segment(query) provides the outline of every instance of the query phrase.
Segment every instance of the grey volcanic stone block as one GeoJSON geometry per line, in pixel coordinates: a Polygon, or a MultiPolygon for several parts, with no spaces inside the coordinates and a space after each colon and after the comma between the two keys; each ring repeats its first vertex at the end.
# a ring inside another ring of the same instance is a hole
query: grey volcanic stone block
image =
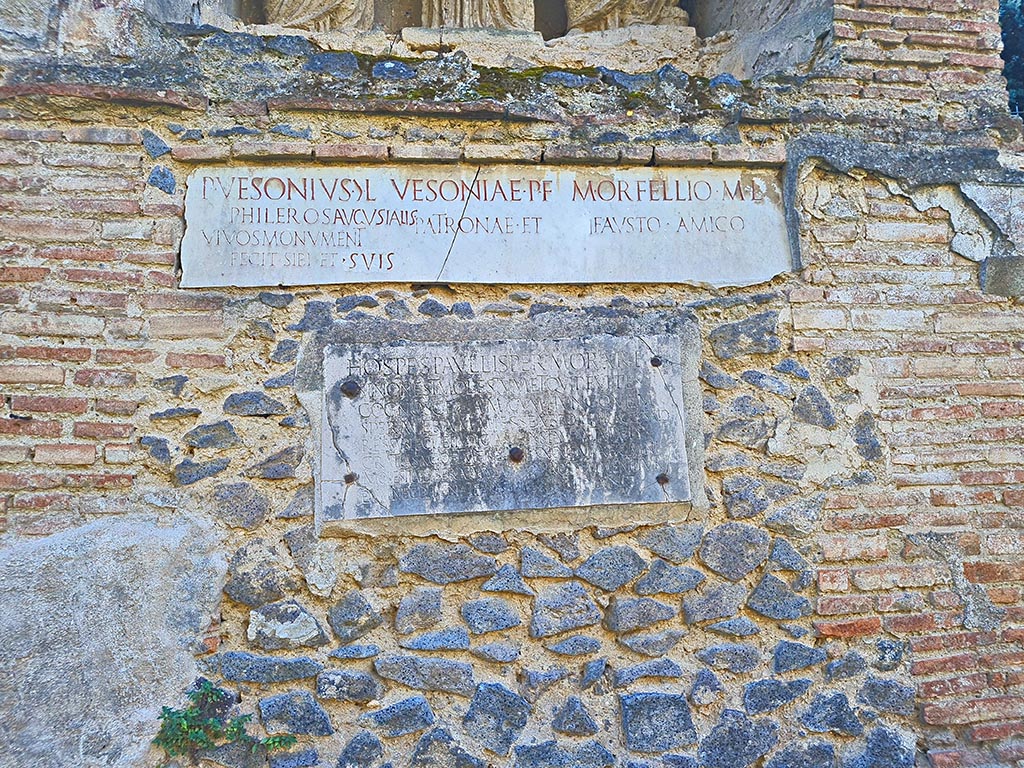
{"type": "Polygon", "coordinates": [[[848,762],[849,768],[915,768],[914,740],[913,736],[903,736],[896,730],[880,726],[875,728],[869,733],[865,750],[848,762]]]}
{"type": "Polygon", "coordinates": [[[560,655],[571,656],[577,656],[590,655],[599,651],[601,647],[601,643],[598,639],[581,635],[576,635],[547,646],[548,650],[560,655]]]}
{"type": "Polygon", "coordinates": [[[683,608],[686,623],[691,624],[714,619],[728,618],[736,614],[747,595],[746,587],[739,584],[725,583],[706,590],[704,593],[685,598],[683,602],[683,608]]]}
{"type": "Polygon", "coordinates": [[[362,716],[359,720],[369,723],[373,727],[380,729],[386,737],[393,738],[424,730],[434,724],[435,720],[434,714],[425,698],[421,696],[414,696],[400,701],[377,711],[362,716]]]}
{"type": "Polygon", "coordinates": [[[350,645],[331,651],[328,655],[332,658],[346,660],[371,658],[379,654],[380,650],[379,646],[372,644],[366,645],[350,645]]]}
{"type": "Polygon", "coordinates": [[[658,753],[695,743],[697,739],[688,704],[683,695],[655,692],[644,692],[619,696],[622,725],[628,750],[636,752],[658,753]]]}
{"type": "Polygon", "coordinates": [[[365,703],[379,699],[383,693],[383,686],[370,675],[364,672],[337,670],[329,670],[320,673],[317,678],[316,691],[318,699],[332,699],[360,703],[365,703]]]}
{"type": "Polygon", "coordinates": [[[708,337],[716,356],[723,360],[754,354],[764,354],[777,352],[782,349],[782,344],[777,332],[779,313],[774,311],[760,313],[739,321],[720,325],[710,331],[708,337]]]}
{"type": "Polygon", "coordinates": [[[484,598],[465,602],[460,609],[461,616],[468,626],[471,633],[475,635],[479,635],[511,628],[521,624],[521,618],[516,610],[508,601],[497,598],[484,598]]]}
{"type": "Polygon", "coordinates": [[[518,659],[520,654],[520,647],[511,643],[499,642],[494,642],[472,648],[471,653],[476,657],[487,661],[491,661],[497,663],[509,663],[518,659]]]}
{"type": "Polygon", "coordinates": [[[685,635],[684,631],[672,629],[656,633],[638,633],[617,637],[617,642],[634,652],[648,657],[661,657],[674,647],[685,635]]]}
{"type": "Polygon", "coordinates": [[[652,562],[648,571],[637,582],[634,586],[634,590],[638,595],[677,594],[689,591],[695,588],[705,580],[705,576],[700,572],[692,568],[671,565],[664,560],[657,558],[652,562]]]}
{"type": "Polygon", "coordinates": [[[869,676],[859,691],[857,697],[857,701],[879,711],[905,715],[913,714],[915,691],[913,687],[902,684],[895,680],[886,679],[869,676]]]}
{"type": "Polygon", "coordinates": [[[524,577],[531,578],[571,578],[573,574],[571,569],[549,556],[531,547],[525,547],[520,553],[521,563],[520,568],[524,577]]]}
{"type": "Polygon", "coordinates": [[[291,658],[283,658],[272,656],[260,656],[244,652],[230,651],[220,655],[221,673],[226,680],[237,682],[275,683],[315,677],[324,667],[321,663],[307,657],[291,658]]]}
{"type": "Polygon", "coordinates": [[[824,497],[820,495],[810,499],[800,499],[773,511],[765,518],[764,523],[768,529],[781,534],[797,538],[807,537],[814,531],[821,516],[824,501],[824,497]]]}
{"type": "Polygon", "coordinates": [[[754,589],[747,601],[747,607],[764,616],[778,620],[799,618],[808,615],[811,611],[810,602],[805,598],[793,592],[786,582],[771,574],[766,574],[754,589]]]}
{"type": "Polygon", "coordinates": [[[444,659],[437,659],[415,656],[391,655],[376,659],[374,665],[377,675],[416,689],[431,691],[442,691],[470,697],[474,691],[473,669],[470,664],[444,659]]]}
{"type": "Polygon", "coordinates": [[[825,661],[827,654],[824,649],[819,649],[796,642],[782,640],[775,648],[773,654],[773,669],[775,673],[779,674],[805,668],[819,664],[825,661]]]}
{"type": "Polygon", "coordinates": [[[808,570],[809,566],[807,562],[785,538],[777,537],[773,542],[768,562],[769,570],[796,571],[808,570]]]}
{"type": "Polygon", "coordinates": [[[647,568],[647,564],[632,548],[625,546],[612,546],[600,550],[589,557],[575,571],[577,577],[607,591],[617,590],[637,577],[647,568]]]}
{"type": "Polygon", "coordinates": [[[268,733],[273,734],[288,733],[298,735],[327,736],[334,732],[327,714],[308,691],[295,691],[266,697],[259,700],[260,719],[268,733]]]}
{"type": "Polygon", "coordinates": [[[433,587],[422,587],[414,589],[411,593],[402,597],[395,615],[394,623],[396,631],[401,634],[408,634],[417,630],[429,628],[437,624],[441,620],[442,589],[433,587]]]}
{"type": "Polygon", "coordinates": [[[535,744],[515,746],[515,759],[512,768],[569,768],[571,756],[553,740],[535,744]]]}
{"type": "Polygon", "coordinates": [[[598,732],[598,725],[584,705],[578,697],[572,696],[555,712],[552,722],[552,729],[557,732],[573,736],[585,736],[592,735],[598,732]]]}
{"type": "Polygon", "coordinates": [[[699,707],[708,705],[718,700],[724,693],[724,687],[717,677],[710,670],[702,669],[697,673],[690,691],[689,698],[692,704],[699,707]]]}
{"type": "Polygon", "coordinates": [[[272,480],[290,478],[295,477],[296,468],[305,456],[305,449],[300,446],[290,446],[268,456],[263,460],[245,470],[245,476],[272,480]]]}
{"type": "Polygon", "coordinates": [[[785,682],[773,679],[765,679],[748,684],[744,689],[743,699],[745,708],[748,714],[753,715],[770,711],[789,703],[804,694],[811,687],[811,679],[801,679],[785,682]]]}
{"type": "Polygon", "coordinates": [[[229,562],[228,579],[223,590],[231,599],[253,608],[282,599],[289,593],[299,589],[298,581],[290,576],[285,569],[289,567],[282,554],[277,548],[271,548],[262,540],[255,540],[244,545],[233,554],[229,562]]]}
{"type": "Polygon", "coordinates": [[[378,737],[366,730],[359,732],[346,744],[339,757],[336,768],[369,768],[384,755],[384,748],[378,737]]]}
{"type": "Polygon", "coordinates": [[[875,418],[868,410],[858,415],[851,433],[854,439],[858,452],[862,458],[868,461],[877,461],[883,458],[882,445],[875,428],[875,418]]]}
{"type": "Polygon", "coordinates": [[[616,688],[626,687],[641,679],[648,678],[658,678],[677,679],[683,677],[683,670],[675,661],[665,658],[661,658],[628,667],[617,671],[614,676],[614,684],[616,688]]]}
{"type": "Polygon", "coordinates": [[[599,623],[603,615],[585,588],[577,582],[571,581],[539,592],[534,601],[529,634],[536,639],[552,636],[599,623]]]}
{"type": "Polygon", "coordinates": [[[601,658],[584,664],[583,674],[580,683],[580,688],[584,690],[588,689],[600,680],[604,675],[608,667],[608,663],[606,658],[601,658]]]}
{"type": "Polygon", "coordinates": [[[251,611],[247,633],[248,640],[256,646],[265,650],[278,650],[320,646],[328,643],[328,638],[321,625],[312,614],[295,600],[286,600],[265,605],[251,611]]]}
{"type": "Polygon", "coordinates": [[[667,561],[678,564],[684,562],[693,556],[701,542],[704,532],[703,526],[699,524],[690,524],[682,526],[673,526],[665,525],[654,529],[640,536],[639,543],[652,552],[667,561]]]}
{"type": "Polygon", "coordinates": [[[261,392],[255,391],[231,394],[225,401],[223,408],[224,412],[232,415],[265,417],[275,415],[282,415],[288,413],[288,408],[281,402],[261,392]]]}
{"type": "Polygon", "coordinates": [[[214,530],[178,513],[165,525],[132,515],[106,518],[44,537],[8,541],[0,553],[0,703],[3,731],[0,763],[7,768],[63,768],[69,765],[102,765],[111,768],[134,768],[145,763],[161,704],[175,706],[198,674],[192,646],[218,608],[227,565],[214,530]],[[130,641],[126,641],[125,628],[130,628],[130,641]]]}
{"type": "Polygon", "coordinates": [[[531,711],[530,704],[522,697],[498,683],[481,683],[477,688],[463,722],[467,733],[487,750],[499,755],[508,755],[511,746],[525,727],[531,711]]]}
{"type": "Polygon", "coordinates": [[[470,646],[469,634],[464,627],[454,627],[426,633],[417,636],[400,638],[399,645],[403,649],[426,651],[449,650],[468,650],[470,646]]]}
{"type": "Polygon", "coordinates": [[[867,662],[860,654],[855,651],[850,651],[841,658],[831,662],[826,665],[825,674],[825,680],[830,681],[837,679],[847,679],[864,674],[867,669],[867,662]]]}
{"type": "Polygon", "coordinates": [[[490,592],[501,592],[531,596],[535,594],[512,565],[507,564],[500,567],[494,576],[485,582],[481,587],[481,591],[490,592]]]}
{"type": "Polygon", "coordinates": [[[412,573],[436,584],[448,584],[493,575],[498,568],[492,557],[478,554],[465,544],[452,545],[418,544],[399,559],[399,570],[405,573],[412,573]]]}
{"type": "Polygon", "coordinates": [[[205,448],[218,449],[232,447],[238,443],[238,437],[230,421],[225,420],[214,423],[195,427],[184,434],[183,439],[186,444],[195,448],[205,448]]]}
{"type": "Polygon", "coordinates": [[[743,712],[727,709],[723,711],[719,722],[701,743],[698,752],[701,764],[707,768],[746,768],[752,765],[771,750],[777,742],[779,727],[775,722],[750,720],[743,712]]]}
{"type": "Polygon", "coordinates": [[[351,642],[363,636],[383,623],[383,619],[380,615],[359,591],[353,590],[344,595],[341,599],[328,610],[328,622],[338,638],[343,644],[351,642]]]}
{"type": "Polygon", "coordinates": [[[538,538],[544,545],[552,550],[563,560],[569,562],[575,561],[580,557],[579,536],[577,532],[570,533],[564,532],[552,534],[538,534],[538,538]]]}
{"type": "Polygon", "coordinates": [[[308,748],[294,752],[286,753],[276,753],[269,756],[269,768],[312,768],[320,764],[320,756],[316,749],[308,748]]]}
{"type": "Polygon", "coordinates": [[[473,756],[457,744],[449,731],[439,726],[420,737],[415,746],[409,768],[487,768],[487,762],[473,756]]]}
{"type": "Polygon", "coordinates": [[[714,572],[732,581],[738,581],[755,569],[767,559],[770,537],[761,529],[747,524],[731,522],[719,526],[708,532],[700,547],[700,559],[714,572]]]}
{"type": "Polygon", "coordinates": [[[743,644],[725,643],[700,650],[695,654],[699,660],[716,669],[725,669],[734,673],[742,673],[751,671],[761,663],[762,659],[761,653],[756,647],[743,644]]]}
{"type": "Polygon", "coordinates": [[[569,671],[563,667],[555,667],[547,670],[537,670],[525,669],[521,671],[519,676],[520,684],[520,691],[526,700],[532,704],[536,702],[544,692],[560,681],[569,677],[569,671]]]}
{"type": "Polygon", "coordinates": [[[836,756],[833,746],[825,742],[813,742],[788,747],[775,754],[766,764],[765,768],[837,768],[836,756]]]}
{"type": "Polygon", "coordinates": [[[195,462],[190,459],[185,459],[174,467],[172,471],[174,485],[179,486],[187,486],[216,475],[222,472],[228,467],[230,460],[225,458],[202,462],[195,462]]]}
{"type": "Polygon", "coordinates": [[[838,424],[831,404],[817,386],[809,385],[802,390],[795,400],[793,407],[793,417],[797,421],[828,429],[832,429],[838,424]]]}
{"type": "Polygon", "coordinates": [[[589,741],[582,746],[572,755],[572,764],[573,768],[607,768],[614,765],[615,759],[613,754],[599,743],[595,741],[589,741]]]}
{"type": "Polygon", "coordinates": [[[617,634],[626,633],[645,628],[659,622],[674,618],[677,614],[677,610],[673,607],[649,598],[623,598],[613,597],[606,610],[603,624],[606,629],[617,634]]]}
{"type": "Polygon", "coordinates": [[[716,622],[708,626],[707,629],[716,633],[733,637],[746,637],[751,636],[760,632],[760,627],[745,616],[716,622]]]}
{"type": "Polygon", "coordinates": [[[213,491],[213,513],[229,526],[253,530],[263,524],[270,517],[271,509],[268,498],[247,482],[239,482],[216,485],[213,491]]]}
{"type": "Polygon", "coordinates": [[[863,727],[849,703],[845,694],[839,692],[830,694],[820,694],[816,696],[809,707],[798,718],[800,722],[811,731],[822,733],[827,732],[857,736],[863,734],[863,727]]]}

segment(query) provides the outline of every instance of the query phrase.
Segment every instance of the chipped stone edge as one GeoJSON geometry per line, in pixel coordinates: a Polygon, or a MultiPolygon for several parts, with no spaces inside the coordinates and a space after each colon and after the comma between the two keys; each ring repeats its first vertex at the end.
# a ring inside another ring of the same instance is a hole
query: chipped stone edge
{"type": "Polygon", "coordinates": [[[304,334],[296,368],[295,392],[311,423],[306,452],[312,459],[315,487],[315,527],[318,537],[369,535],[437,536],[453,539],[479,532],[503,532],[511,529],[538,532],[580,529],[596,525],[611,527],[627,524],[657,524],[703,518],[709,509],[704,480],[704,422],[703,399],[698,377],[702,346],[697,318],[685,310],[634,312],[595,308],[587,310],[542,313],[529,320],[515,320],[434,318],[421,322],[395,322],[373,317],[337,321],[329,328],[304,334]],[[581,336],[606,334],[628,336],[657,332],[675,334],[679,337],[686,450],[691,497],[690,502],[631,504],[466,513],[443,515],[443,525],[438,525],[438,515],[417,515],[356,520],[323,521],[320,492],[320,426],[322,417],[323,349],[335,342],[383,343],[400,339],[425,342],[450,340],[535,339],[576,338],[581,336]]]}

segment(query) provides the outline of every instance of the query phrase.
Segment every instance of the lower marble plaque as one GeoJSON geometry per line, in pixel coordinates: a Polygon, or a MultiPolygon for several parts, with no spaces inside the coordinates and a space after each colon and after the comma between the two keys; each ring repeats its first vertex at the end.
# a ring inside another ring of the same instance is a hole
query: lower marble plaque
{"type": "Polygon", "coordinates": [[[681,337],[669,334],[618,336],[601,334],[570,339],[514,339],[435,342],[413,341],[330,344],[324,348],[321,417],[320,513],[322,522],[394,516],[684,501],[691,499],[687,448],[681,337]]]}

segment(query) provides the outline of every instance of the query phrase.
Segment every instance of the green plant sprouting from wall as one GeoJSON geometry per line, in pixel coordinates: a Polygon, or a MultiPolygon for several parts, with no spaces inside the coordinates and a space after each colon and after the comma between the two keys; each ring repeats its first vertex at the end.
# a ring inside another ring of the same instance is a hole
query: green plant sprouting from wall
{"type": "Polygon", "coordinates": [[[230,710],[235,700],[231,693],[200,677],[191,690],[185,692],[190,704],[181,710],[164,706],[160,715],[161,726],[152,743],[164,750],[168,758],[186,757],[194,763],[198,752],[229,744],[242,744],[253,752],[286,749],[294,745],[296,738],[291,735],[278,735],[260,739],[249,734],[245,728],[252,719],[252,714],[230,716],[230,710]]]}

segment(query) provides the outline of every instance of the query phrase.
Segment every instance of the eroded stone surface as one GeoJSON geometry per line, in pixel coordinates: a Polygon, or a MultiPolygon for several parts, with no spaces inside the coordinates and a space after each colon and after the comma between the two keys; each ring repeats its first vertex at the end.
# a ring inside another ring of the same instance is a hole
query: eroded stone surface
{"type": "Polygon", "coordinates": [[[180,517],[174,525],[162,526],[141,518],[106,519],[40,539],[12,543],[0,553],[0,631],[5,647],[0,657],[0,710],[4,718],[5,744],[0,764],[49,768],[65,767],[69,754],[77,761],[126,768],[141,765],[157,725],[161,705],[176,705],[197,674],[191,646],[217,612],[227,565],[214,532],[180,517]],[[132,643],[125,643],[125,627],[131,627],[132,643]],[[84,732],[103,738],[82,739],[84,732]]]}

